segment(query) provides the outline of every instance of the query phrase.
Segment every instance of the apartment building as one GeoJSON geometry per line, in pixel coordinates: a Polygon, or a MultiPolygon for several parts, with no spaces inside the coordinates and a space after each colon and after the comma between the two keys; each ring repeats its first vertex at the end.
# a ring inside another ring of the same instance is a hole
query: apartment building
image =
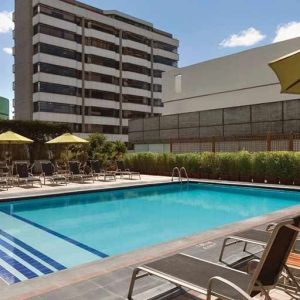
{"type": "Polygon", "coordinates": [[[102,133],[112,140],[128,141],[128,120],[160,115],[162,111],[162,72],[177,68],[178,54],[178,41],[169,33],[157,29],[150,23],[127,15],[115,10],[107,11],[92,7],[74,0],[15,0],[15,29],[14,33],[15,43],[14,51],[15,59],[14,71],[15,75],[14,89],[15,93],[15,119],[38,120],[69,123],[74,132],[86,134],[96,132],[102,133]]]}

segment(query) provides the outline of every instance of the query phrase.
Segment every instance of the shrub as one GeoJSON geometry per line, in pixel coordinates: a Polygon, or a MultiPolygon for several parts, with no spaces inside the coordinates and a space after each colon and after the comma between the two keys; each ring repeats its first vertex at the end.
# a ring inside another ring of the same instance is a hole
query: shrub
{"type": "Polygon", "coordinates": [[[252,173],[254,177],[255,178],[259,178],[264,179],[266,174],[266,159],[267,153],[265,152],[258,152],[252,154],[253,158],[252,159],[252,173]]]}
{"type": "Polygon", "coordinates": [[[237,153],[236,155],[236,153],[224,152],[225,153],[220,153],[218,154],[219,164],[219,168],[221,176],[238,176],[237,153]]]}
{"type": "Polygon", "coordinates": [[[240,176],[248,176],[248,177],[252,176],[252,155],[247,151],[241,151],[237,153],[237,165],[240,176]]]}
{"type": "Polygon", "coordinates": [[[200,161],[200,165],[201,173],[207,175],[207,173],[210,177],[217,178],[219,175],[219,156],[212,152],[203,152],[201,155],[200,161]]]}

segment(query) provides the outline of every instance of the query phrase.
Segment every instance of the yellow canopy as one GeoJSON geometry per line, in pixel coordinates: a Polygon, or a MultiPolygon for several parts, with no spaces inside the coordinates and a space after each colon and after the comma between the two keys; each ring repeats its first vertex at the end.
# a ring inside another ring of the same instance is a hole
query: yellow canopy
{"type": "Polygon", "coordinates": [[[88,143],[88,141],[79,137],[76,136],[69,133],[66,133],[59,136],[45,143],[48,144],[81,144],[88,143]]]}
{"type": "Polygon", "coordinates": [[[277,59],[269,63],[269,65],[273,70],[276,74],[280,82],[281,86],[281,93],[300,94],[300,49],[294,52],[277,59]]]}
{"type": "Polygon", "coordinates": [[[28,144],[33,143],[33,140],[27,138],[23,136],[11,131],[8,131],[1,134],[0,135],[0,144],[28,144]]]}

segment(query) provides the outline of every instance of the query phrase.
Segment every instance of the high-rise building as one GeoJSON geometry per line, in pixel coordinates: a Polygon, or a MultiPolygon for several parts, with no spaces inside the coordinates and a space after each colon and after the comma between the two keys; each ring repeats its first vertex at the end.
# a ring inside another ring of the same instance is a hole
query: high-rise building
{"type": "Polygon", "coordinates": [[[6,98],[0,96],[0,120],[5,120],[9,119],[9,100],[6,98]]]}
{"type": "Polygon", "coordinates": [[[178,55],[178,42],[171,34],[154,28],[152,24],[114,10],[110,11],[98,9],[74,0],[15,0],[15,29],[14,34],[15,44],[14,50],[15,60],[14,70],[15,74],[15,119],[38,120],[69,123],[74,132],[88,133],[99,132],[107,135],[110,140],[119,139],[127,142],[128,119],[159,115],[162,110],[161,78],[163,72],[177,67],[178,55]]]}

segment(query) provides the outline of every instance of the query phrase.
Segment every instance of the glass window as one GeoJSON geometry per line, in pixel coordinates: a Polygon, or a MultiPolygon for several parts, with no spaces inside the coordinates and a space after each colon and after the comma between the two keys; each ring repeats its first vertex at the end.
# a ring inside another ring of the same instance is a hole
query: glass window
{"type": "Polygon", "coordinates": [[[162,78],[162,75],[163,71],[159,70],[153,70],[153,76],[156,78],[162,78]]]}
{"type": "Polygon", "coordinates": [[[142,74],[150,76],[151,74],[150,69],[149,69],[145,67],[129,63],[123,63],[123,69],[124,71],[128,71],[142,74]]]}
{"type": "Polygon", "coordinates": [[[145,37],[140,35],[135,34],[130,32],[124,31],[123,34],[123,38],[126,39],[134,41],[140,43],[145,44],[149,46],[151,43],[151,41],[145,37]]]}
{"type": "Polygon", "coordinates": [[[39,72],[54,74],[62,76],[72,77],[77,78],[81,78],[81,71],[71,68],[64,67],[56,65],[44,63],[34,64],[34,73],[39,72]]]}
{"type": "Polygon", "coordinates": [[[128,55],[143,59],[150,60],[150,54],[146,53],[146,52],[131,48],[127,47],[122,48],[124,56],[125,55],[128,55]]]}
{"type": "Polygon", "coordinates": [[[156,63],[160,63],[165,65],[174,66],[172,67],[177,67],[177,62],[178,61],[174,60],[164,57],[156,55],[154,57],[154,62],[156,63]]]}
{"type": "Polygon", "coordinates": [[[34,49],[37,51],[39,51],[42,53],[48,54],[61,57],[77,60],[77,61],[81,61],[81,53],[76,52],[76,51],[60,47],[48,44],[42,43],[34,45],[34,49]]]}
{"type": "Polygon", "coordinates": [[[77,96],[78,92],[77,88],[76,87],[58,84],[43,82],[39,82],[37,86],[38,86],[37,91],[35,87],[35,92],[37,92],[53,93],[66,95],[77,96]]]}
{"type": "Polygon", "coordinates": [[[175,46],[168,44],[158,41],[154,41],[153,45],[155,49],[156,48],[161,49],[167,51],[175,53],[177,53],[177,46],[175,46]]]}
{"type": "Polygon", "coordinates": [[[159,84],[153,84],[153,91],[156,92],[162,92],[162,86],[159,84]]]}
{"type": "Polygon", "coordinates": [[[100,65],[101,65],[112,68],[119,69],[119,62],[112,59],[98,56],[94,55],[88,55],[88,62],[93,64],[100,65]]]}
{"type": "Polygon", "coordinates": [[[45,102],[41,101],[39,102],[35,102],[34,105],[34,112],[40,111],[41,112],[63,113],[68,114],[75,114],[80,115],[81,113],[81,107],[77,105],[65,104],[65,103],[45,102]]]}
{"type": "Polygon", "coordinates": [[[146,82],[130,79],[123,79],[123,86],[128,87],[137,88],[139,89],[150,90],[150,84],[146,82]]]}
{"type": "Polygon", "coordinates": [[[92,98],[108,100],[118,101],[119,99],[119,95],[112,92],[109,92],[97,90],[90,90],[90,95],[88,95],[92,98]]]}

